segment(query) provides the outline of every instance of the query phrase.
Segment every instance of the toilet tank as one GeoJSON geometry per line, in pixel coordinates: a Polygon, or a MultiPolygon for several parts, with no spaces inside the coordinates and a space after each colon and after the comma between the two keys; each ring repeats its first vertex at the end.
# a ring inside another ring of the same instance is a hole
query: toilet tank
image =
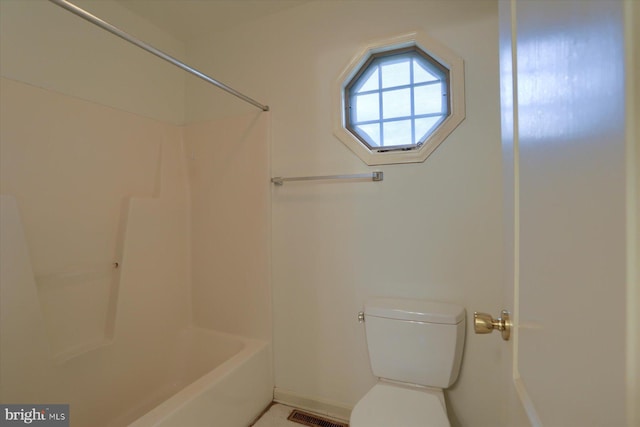
{"type": "Polygon", "coordinates": [[[460,368],[464,344],[465,330],[465,311],[463,307],[451,304],[414,299],[374,298],[365,302],[365,328],[371,366],[374,375],[381,378],[443,389],[448,387],[456,381],[460,368]]]}

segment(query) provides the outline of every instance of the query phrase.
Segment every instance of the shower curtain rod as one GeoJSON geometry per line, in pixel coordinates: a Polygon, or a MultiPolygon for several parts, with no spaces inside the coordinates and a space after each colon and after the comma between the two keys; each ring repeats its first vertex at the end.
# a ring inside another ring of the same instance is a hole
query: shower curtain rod
{"type": "Polygon", "coordinates": [[[81,8],[65,0],[48,0],[53,3],[96,25],[109,32],[129,42],[154,55],[166,61],[235,96],[265,111],[269,111],[269,106],[260,103],[228,86],[189,66],[175,58],[163,52],[148,44],[137,39],[125,32],[93,15],[81,8]]]}

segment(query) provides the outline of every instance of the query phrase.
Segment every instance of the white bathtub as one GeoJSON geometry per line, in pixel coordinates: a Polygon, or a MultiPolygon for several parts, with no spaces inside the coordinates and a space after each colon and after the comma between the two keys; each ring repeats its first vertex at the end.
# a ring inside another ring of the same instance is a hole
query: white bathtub
{"type": "MultiPolygon", "coordinates": [[[[273,384],[270,343],[186,326],[186,309],[180,317],[168,312],[171,297],[179,292],[162,288],[157,296],[151,279],[139,282],[130,279],[119,291],[115,333],[87,346],[73,347],[61,354],[56,354],[55,344],[47,330],[39,293],[34,276],[15,198],[0,195],[0,255],[0,402],[8,404],[70,404],[69,418],[71,427],[173,426],[186,427],[210,426],[231,427],[247,427],[272,400],[273,384]]],[[[83,335],[83,322],[89,322],[85,316],[68,323],[68,336],[83,335]]],[[[133,267],[138,265],[131,254],[128,259],[133,267]]],[[[140,277],[145,278],[146,270],[141,266],[140,277]]],[[[138,247],[146,251],[143,239],[138,247]]],[[[96,310],[89,305],[87,311],[96,310]]]]}
{"type": "Polygon", "coordinates": [[[70,427],[148,427],[152,426],[199,427],[247,427],[273,399],[273,386],[270,345],[266,342],[197,328],[182,330],[175,339],[159,340],[146,336],[143,342],[114,343],[70,360],[59,366],[65,379],[57,393],[61,403],[70,403],[70,427]]]}
{"type": "MultiPolygon", "coordinates": [[[[109,410],[103,407],[99,409],[101,422],[95,422],[97,414],[83,412],[79,425],[74,422],[74,408],[71,406],[71,427],[83,427],[86,420],[93,418],[93,425],[143,427],[157,426],[196,427],[200,426],[247,427],[273,399],[273,381],[271,371],[271,350],[267,342],[201,329],[194,328],[183,331],[176,342],[158,351],[170,351],[171,357],[160,355],[151,356],[161,360],[171,360],[170,367],[157,365],[152,369],[161,373],[162,381],[155,381],[153,388],[145,387],[142,395],[131,395],[123,404],[111,405],[109,410]]],[[[131,380],[136,383],[135,375],[131,380]]]]}
{"type": "Polygon", "coordinates": [[[179,363],[173,367],[174,371],[173,381],[167,386],[177,392],[128,426],[133,427],[169,426],[181,427],[215,426],[226,427],[246,427],[266,408],[273,398],[273,381],[271,371],[271,357],[270,346],[266,342],[228,335],[200,329],[191,329],[182,334],[181,353],[177,359],[179,363]],[[231,356],[220,363],[219,357],[231,356]]]}

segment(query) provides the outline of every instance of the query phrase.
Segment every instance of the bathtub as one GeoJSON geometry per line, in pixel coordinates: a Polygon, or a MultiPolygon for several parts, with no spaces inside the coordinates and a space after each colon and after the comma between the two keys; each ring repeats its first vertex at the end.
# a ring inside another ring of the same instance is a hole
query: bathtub
{"type": "Polygon", "coordinates": [[[59,367],[63,378],[56,394],[61,403],[70,403],[70,427],[172,427],[247,427],[269,405],[273,397],[273,386],[270,345],[266,342],[198,328],[190,328],[180,332],[171,339],[159,340],[150,335],[137,342],[114,343],[69,360],[59,367]]]}
{"type": "MultiPolygon", "coordinates": [[[[199,426],[216,427],[247,427],[269,405],[273,397],[273,381],[271,371],[271,356],[270,347],[267,342],[218,333],[202,329],[190,329],[182,334],[177,364],[173,367],[174,374],[167,386],[176,393],[128,425],[132,427],[195,427],[199,426]],[[230,356],[221,362],[218,355],[230,356]]],[[[143,405],[137,411],[145,411],[148,405],[143,405]]]]}
{"type": "MultiPolygon", "coordinates": [[[[69,404],[70,427],[176,426],[181,427],[247,427],[271,401],[273,396],[273,380],[271,364],[271,345],[266,342],[189,326],[185,309],[181,317],[169,312],[176,290],[163,288],[155,294],[147,290],[155,290],[153,281],[145,276],[154,263],[146,264],[133,256],[135,246],[146,253],[149,244],[129,245],[130,276],[135,266],[142,272],[137,275],[147,280],[140,283],[130,279],[119,289],[117,317],[114,310],[114,334],[104,334],[104,339],[57,353],[47,329],[38,288],[34,276],[15,198],[0,195],[0,351],[0,401],[4,404],[69,404]]],[[[69,334],[80,333],[88,318],[81,317],[69,323],[69,334]]]]}
{"type": "MultiPolygon", "coordinates": [[[[269,343],[198,328],[191,328],[181,332],[176,340],[162,348],[156,347],[157,354],[150,355],[149,366],[139,379],[129,378],[132,383],[147,383],[132,394],[129,386],[112,392],[128,395],[126,399],[119,398],[117,403],[104,403],[104,399],[95,410],[78,408],[82,413],[74,414],[74,404],[71,405],[71,426],[80,427],[102,425],[106,427],[128,426],[133,427],[195,427],[200,426],[247,427],[271,401],[273,396],[273,381],[271,371],[271,355],[269,343]],[[159,379],[155,381],[147,380],[155,372],[159,379]],[[161,364],[152,361],[161,360],[161,364]]],[[[106,400],[114,402],[112,395],[106,400]]]]}

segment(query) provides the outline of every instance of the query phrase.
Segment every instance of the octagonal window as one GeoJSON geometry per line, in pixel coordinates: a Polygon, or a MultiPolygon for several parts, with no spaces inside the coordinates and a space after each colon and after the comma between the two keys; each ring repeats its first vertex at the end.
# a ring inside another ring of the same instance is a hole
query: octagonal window
{"type": "Polygon", "coordinates": [[[347,104],[345,121],[347,129],[370,149],[381,151],[394,150],[408,150],[420,146],[449,115],[449,70],[418,48],[414,46],[375,54],[371,56],[345,88],[345,100],[347,104]]]}
{"type": "Polygon", "coordinates": [[[447,138],[465,118],[464,80],[464,61],[443,44],[421,32],[417,32],[394,38],[386,42],[367,46],[361,53],[355,56],[336,81],[336,107],[334,111],[334,134],[368,165],[422,162],[447,138]]]}

